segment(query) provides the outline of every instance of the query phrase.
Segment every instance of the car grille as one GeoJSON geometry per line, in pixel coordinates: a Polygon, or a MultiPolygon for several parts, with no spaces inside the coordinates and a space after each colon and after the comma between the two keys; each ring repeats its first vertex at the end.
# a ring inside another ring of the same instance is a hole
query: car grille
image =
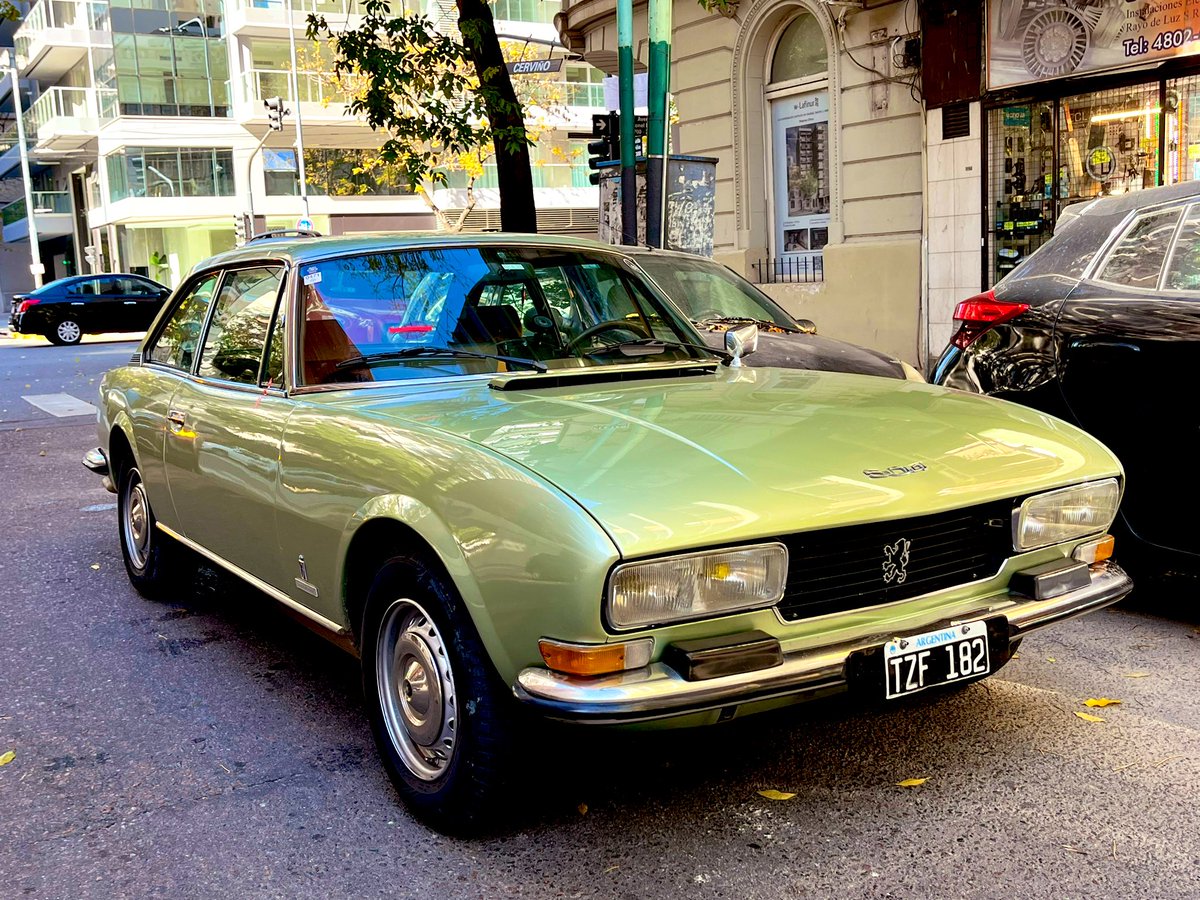
{"type": "Polygon", "coordinates": [[[993,576],[1012,551],[1011,516],[1017,501],[1008,500],[939,514],[797,534],[780,538],[789,549],[789,573],[784,595],[777,609],[789,621],[903,600],[993,576]],[[907,561],[902,558],[907,540],[907,561]]]}

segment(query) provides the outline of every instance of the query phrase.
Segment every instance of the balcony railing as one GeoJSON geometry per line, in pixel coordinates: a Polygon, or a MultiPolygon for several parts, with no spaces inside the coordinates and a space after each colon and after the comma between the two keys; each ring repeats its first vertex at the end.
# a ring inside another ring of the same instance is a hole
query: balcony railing
{"type": "Polygon", "coordinates": [[[564,82],[565,92],[564,101],[567,106],[594,107],[604,108],[605,104],[603,85],[599,83],[575,82],[564,82]]]}
{"type": "Polygon", "coordinates": [[[554,15],[561,10],[561,3],[556,0],[492,0],[492,13],[495,20],[512,21],[524,23],[533,23],[552,24],[554,15]]]}
{"type": "MultiPolygon", "coordinates": [[[[331,16],[361,15],[365,13],[360,0],[290,0],[290,7],[295,15],[306,15],[312,13],[331,16]]],[[[284,12],[289,4],[289,0],[232,0],[228,4],[229,8],[237,10],[247,9],[254,10],[268,10],[276,12],[284,12]]],[[[403,8],[404,3],[399,0],[394,4],[397,8],[403,8]]],[[[409,7],[414,6],[410,0],[409,7]]],[[[287,22],[280,22],[282,26],[287,22]]]]}
{"type": "Polygon", "coordinates": [[[59,36],[48,36],[47,29],[59,29],[78,32],[81,37],[88,32],[102,30],[108,17],[108,3],[103,0],[40,0],[31,9],[14,35],[15,54],[18,68],[24,70],[31,58],[30,49],[34,44],[52,37],[57,40],[59,36]]]}
{"type": "MultiPolygon", "coordinates": [[[[45,192],[39,191],[32,194],[35,207],[35,214],[69,214],[71,210],[70,192],[62,191],[45,192]]],[[[26,202],[23,198],[6,205],[0,211],[0,217],[4,225],[11,225],[27,217],[27,209],[26,202]]]]}
{"type": "Polygon", "coordinates": [[[821,256],[789,256],[759,259],[751,265],[755,272],[755,284],[794,283],[815,283],[824,281],[823,260],[821,256]]]}
{"type": "Polygon", "coordinates": [[[100,121],[115,117],[115,89],[66,87],[54,86],[43,92],[33,103],[25,115],[24,123],[28,140],[35,141],[41,129],[55,119],[69,120],[63,123],[65,129],[83,132],[98,130],[100,121]]]}
{"type": "MultiPolygon", "coordinates": [[[[295,102],[291,89],[291,73],[285,70],[253,69],[244,73],[243,84],[245,101],[256,105],[266,98],[278,96],[289,102],[295,102]]],[[[297,72],[296,77],[300,102],[334,105],[347,103],[349,98],[345,92],[329,82],[329,76],[306,72],[297,72]]]]}

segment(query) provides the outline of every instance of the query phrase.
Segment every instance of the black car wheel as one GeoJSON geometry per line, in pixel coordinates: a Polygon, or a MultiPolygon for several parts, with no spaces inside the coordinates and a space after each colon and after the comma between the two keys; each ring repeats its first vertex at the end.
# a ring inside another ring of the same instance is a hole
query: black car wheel
{"type": "Polygon", "coordinates": [[[57,345],[72,345],[80,343],[83,334],[82,329],[76,320],[69,318],[64,318],[55,323],[46,335],[51,342],[57,345]]]}
{"type": "Polygon", "coordinates": [[[382,567],[370,588],[362,630],[361,657],[364,691],[375,742],[392,781],[410,810],[433,827],[450,833],[471,833],[490,823],[503,795],[518,710],[499,682],[461,599],[444,576],[423,560],[397,556],[382,567]]]}

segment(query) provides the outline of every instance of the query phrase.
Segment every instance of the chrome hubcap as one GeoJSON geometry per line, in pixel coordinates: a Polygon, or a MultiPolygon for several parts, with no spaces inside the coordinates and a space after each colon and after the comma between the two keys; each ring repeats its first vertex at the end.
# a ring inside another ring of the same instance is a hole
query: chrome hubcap
{"type": "Polygon", "coordinates": [[[128,479],[122,522],[127,550],[133,567],[140,570],[145,567],[150,547],[149,505],[140,478],[135,470],[128,479]]]}
{"type": "Polygon", "coordinates": [[[444,772],[453,756],[456,737],[457,713],[453,676],[445,643],[432,619],[420,605],[410,599],[395,600],[384,614],[377,639],[376,680],[384,722],[393,745],[412,774],[425,781],[433,781],[444,772]]]}
{"type": "Polygon", "coordinates": [[[72,321],[63,321],[57,327],[57,333],[59,338],[64,341],[72,342],[78,339],[81,333],[78,324],[72,321]]]}

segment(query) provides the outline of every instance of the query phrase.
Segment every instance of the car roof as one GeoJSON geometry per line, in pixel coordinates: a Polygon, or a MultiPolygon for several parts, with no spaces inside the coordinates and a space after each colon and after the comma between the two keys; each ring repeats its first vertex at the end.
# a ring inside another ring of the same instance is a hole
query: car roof
{"type": "Polygon", "coordinates": [[[563,249],[619,251],[631,248],[617,247],[591,239],[567,236],[504,232],[446,234],[442,232],[404,232],[398,233],[319,237],[283,237],[254,240],[240,248],[214,256],[195,267],[197,271],[243,262],[260,261],[266,258],[283,259],[297,265],[337,256],[416,249],[485,246],[505,247],[519,245],[563,249]]]}
{"type": "Polygon", "coordinates": [[[1200,197],[1200,181],[1190,181],[1177,184],[1135,191],[1100,198],[1096,200],[1066,207],[1064,213],[1070,210],[1070,214],[1087,217],[1096,216],[1106,217],[1113,216],[1121,216],[1135,209],[1146,208],[1177,201],[1200,197]]]}

